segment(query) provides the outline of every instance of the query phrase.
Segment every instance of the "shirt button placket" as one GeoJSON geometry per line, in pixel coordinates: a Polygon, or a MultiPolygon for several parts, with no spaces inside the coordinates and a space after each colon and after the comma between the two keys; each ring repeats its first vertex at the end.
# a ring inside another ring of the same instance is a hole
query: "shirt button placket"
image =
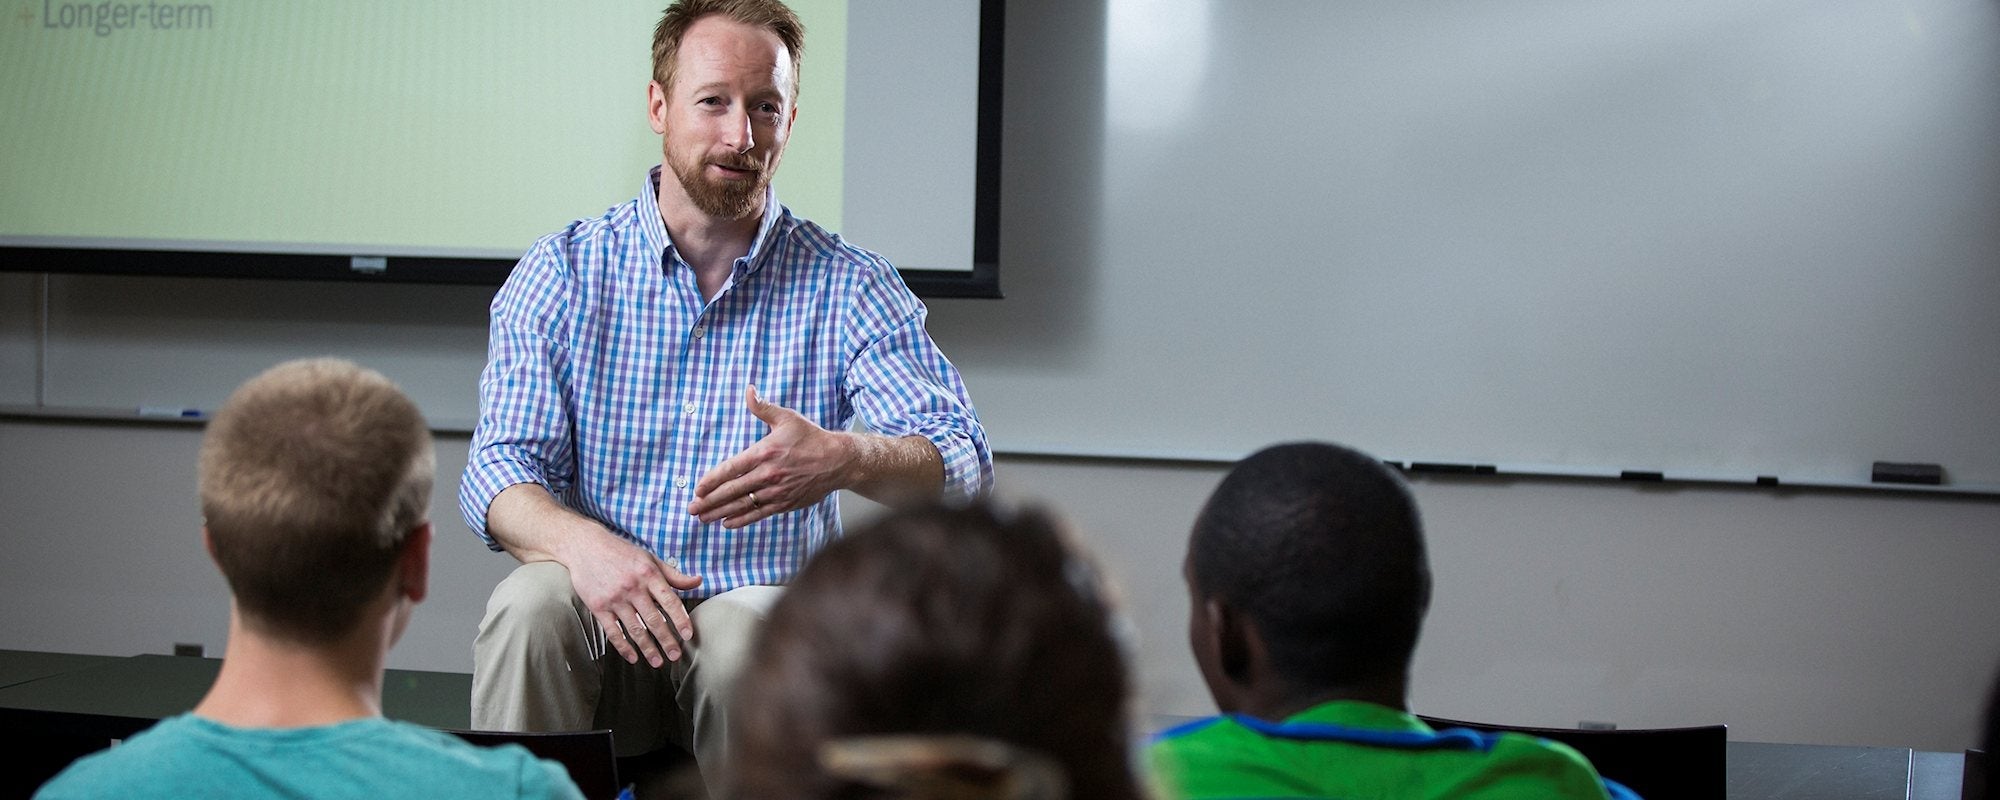
{"type": "MultiPolygon", "coordinates": [[[[696,341],[702,340],[706,333],[706,323],[696,323],[690,330],[691,338],[696,341]]],[[[692,418],[696,411],[696,404],[692,402],[686,402],[683,406],[683,414],[692,418]]],[[[676,488],[686,489],[690,483],[685,477],[674,480],[676,488]]]]}

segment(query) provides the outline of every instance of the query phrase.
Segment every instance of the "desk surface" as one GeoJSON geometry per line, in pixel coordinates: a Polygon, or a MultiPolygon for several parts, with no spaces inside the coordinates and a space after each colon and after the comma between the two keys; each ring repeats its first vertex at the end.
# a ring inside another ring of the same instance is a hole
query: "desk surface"
{"type": "Polygon", "coordinates": [[[1790,799],[1855,800],[1908,800],[1911,781],[1912,750],[1905,748],[1853,747],[1748,742],[1728,743],[1728,797],[1734,800],[1790,799]]]}
{"type": "MultiPolygon", "coordinates": [[[[110,660],[0,688],[0,711],[16,719],[49,719],[51,714],[90,719],[102,726],[131,729],[125,735],[150,725],[153,721],[188,711],[204,696],[220,668],[220,659],[155,655],[142,655],[110,660]]],[[[391,669],[384,675],[383,710],[386,717],[438,728],[464,729],[469,727],[470,674],[391,669]]]]}
{"type": "Polygon", "coordinates": [[[0,649],[0,687],[4,687],[123,660],[123,657],[72,654],[0,649]]]}

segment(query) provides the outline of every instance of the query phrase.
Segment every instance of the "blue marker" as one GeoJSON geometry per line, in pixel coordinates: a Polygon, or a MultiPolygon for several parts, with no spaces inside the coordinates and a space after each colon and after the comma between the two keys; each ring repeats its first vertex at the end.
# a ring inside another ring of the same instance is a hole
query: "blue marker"
{"type": "Polygon", "coordinates": [[[197,419],[203,416],[202,412],[197,409],[176,407],[154,406],[142,406],[136,410],[140,416],[157,417],[168,417],[188,419],[197,419]]]}

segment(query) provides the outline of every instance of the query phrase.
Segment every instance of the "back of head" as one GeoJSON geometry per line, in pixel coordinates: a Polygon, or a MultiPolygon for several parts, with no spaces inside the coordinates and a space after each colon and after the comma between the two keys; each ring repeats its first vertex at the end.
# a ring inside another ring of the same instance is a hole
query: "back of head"
{"type": "Polygon", "coordinates": [[[1270,447],[1239,461],[1214,492],[1196,520],[1190,541],[1187,567],[1196,600],[1223,599],[1255,621],[1278,677],[1300,688],[1329,688],[1405,672],[1430,598],[1430,577],[1418,513],[1403,480],[1378,460],[1348,448],[1322,443],[1296,443],[1270,447]]]}
{"type": "Polygon", "coordinates": [[[1039,513],[1003,514],[979,504],[963,509],[928,508],[902,511],[829,545],[797,575],[760,630],[750,667],[739,681],[731,735],[734,796],[759,799],[933,797],[980,786],[979,797],[1051,797],[1040,774],[1055,771],[1073,798],[1134,798],[1138,793],[1129,758],[1128,681],[1124,657],[1096,571],[1066,543],[1055,524],[1039,513]]]}
{"type": "Polygon", "coordinates": [[[431,440],[424,419],[413,403],[384,376],[339,359],[285,362],[248,381],[231,396],[209,424],[201,449],[199,487],[204,522],[214,555],[247,625],[267,635],[307,642],[326,642],[351,630],[367,605],[382,593],[407,534],[425,521],[434,468],[431,440]]]}

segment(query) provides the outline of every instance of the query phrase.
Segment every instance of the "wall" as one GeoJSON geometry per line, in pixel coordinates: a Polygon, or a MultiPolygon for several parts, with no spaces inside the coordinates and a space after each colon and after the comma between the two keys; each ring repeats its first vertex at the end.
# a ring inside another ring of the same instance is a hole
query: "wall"
{"type": "MultiPolygon", "coordinates": [[[[1438,591],[1417,659],[1412,700],[1419,711],[1450,717],[1556,725],[1596,719],[1633,727],[1729,722],[1735,739],[1962,749],[1975,741],[1975,720],[2000,652],[2000,620],[1982,611],[2000,560],[1994,505],[1976,500],[1701,488],[1668,489],[1585,483],[1428,480],[1415,485],[1429,528],[1438,591]]],[[[198,426],[0,419],[0,512],[10,553],[0,561],[0,648],[115,654],[170,652],[175,642],[201,642],[217,655],[226,633],[227,589],[200,551],[191,469],[199,443],[198,426]]],[[[1193,715],[1213,710],[1185,649],[1186,606],[1179,571],[1186,526],[1222,471],[1213,466],[1094,460],[1002,458],[999,490],[1010,499],[1050,504],[1068,516],[1119,586],[1138,633],[1136,660],[1146,712],[1193,715]]],[[[513,563],[484,549],[458,519],[448,491],[438,492],[431,513],[437,522],[432,593],[389,662],[399,668],[470,672],[470,641],[488,592],[513,563]]],[[[454,487],[466,450],[462,434],[439,437],[439,487],[454,487]]],[[[865,502],[849,502],[850,519],[873,513],[865,502]]]]}
{"type": "MultiPolygon", "coordinates": [[[[1421,711],[1447,716],[1559,725],[1597,719],[1633,726],[1729,722],[1737,739],[1963,748],[2000,653],[2000,620],[1985,611],[2000,568],[2000,504],[1988,499],[1543,480],[1421,480],[1440,588],[1417,664],[1414,700],[1421,711]]],[[[1137,629],[1147,711],[1200,714],[1208,705],[1185,652],[1178,564],[1186,524],[1221,470],[1197,462],[1024,456],[1071,442],[1070,429],[1154,419],[1133,450],[1214,450],[1209,415],[1250,414],[1283,421],[1264,435],[1345,438],[1346,422],[1297,391],[1298,355],[1334,346],[1325,340],[1263,341],[1239,359],[1220,348],[1188,354],[1217,313],[1206,300],[1253,285],[1244,262],[1158,248],[1156,230],[1132,227],[1113,186],[1105,71],[1107,16],[1121,5],[1022,0],[1011,12],[1002,245],[1005,300],[933,302],[932,329],[987,412],[1006,496],[1048,501],[1070,515],[1124,586],[1137,629]]],[[[483,348],[482,289],[50,276],[48,338],[40,336],[41,278],[0,274],[0,405],[47,404],[44,416],[0,417],[0,519],[10,556],[0,561],[0,647],[102,653],[165,652],[182,640],[220,647],[226,611],[222,584],[199,554],[192,475],[198,427],[62,417],[60,407],[95,406],[101,414],[158,402],[211,407],[237,382],[279,358],[337,352],[380,366],[427,399],[434,422],[463,430],[483,348]]],[[[435,592],[391,661],[402,668],[469,670],[468,644],[487,590],[510,565],[464,532],[448,499],[466,448],[463,432],[441,435],[435,592]]],[[[1957,411],[1977,439],[1995,436],[1992,414],[1957,411]]],[[[1252,323],[1256,307],[1231,303],[1227,328],[1252,323]]],[[[1979,365],[1984,351],[1941,344],[1960,362],[1979,365]]],[[[1462,419],[1421,407],[1411,414],[1450,427],[1462,419]]],[[[1303,319],[1272,313],[1282,328],[1310,328],[1303,319]]]]}
{"type": "Polygon", "coordinates": [[[1558,0],[1231,3],[1219,0],[1115,0],[1083,7],[1017,3],[1009,62],[1008,129],[1003,218],[1006,303],[941,312],[938,335],[968,342],[953,354],[989,383],[979,401],[993,432],[1017,448],[1063,453],[1236,456],[1274,439],[1306,433],[1343,438],[1387,458],[1562,469],[1865,482],[1873,460],[1939,462],[1960,482],[2000,486],[2000,429],[1983,399],[2000,395],[2000,265],[2000,91],[2000,7],[1988,0],[1920,0],[1898,3],[1707,0],[1638,6],[1558,0]]]}

